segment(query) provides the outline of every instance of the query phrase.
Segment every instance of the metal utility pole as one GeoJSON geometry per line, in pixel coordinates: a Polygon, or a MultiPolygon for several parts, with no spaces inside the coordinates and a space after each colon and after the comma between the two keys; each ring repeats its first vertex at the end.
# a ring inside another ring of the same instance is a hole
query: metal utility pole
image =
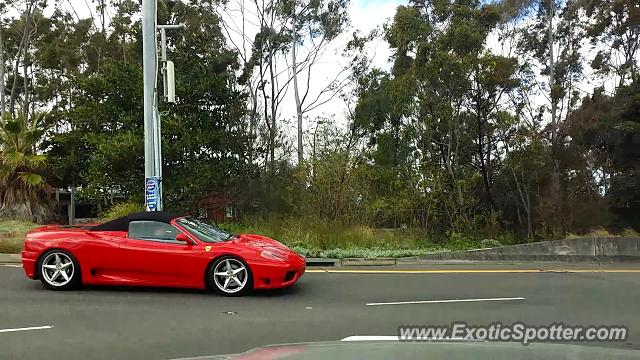
{"type": "Polygon", "coordinates": [[[159,147],[159,129],[157,129],[156,115],[154,109],[157,68],[156,31],[156,0],[142,0],[143,65],[143,82],[144,120],[144,145],[145,167],[145,209],[148,211],[157,211],[162,210],[160,194],[160,180],[157,168],[158,163],[156,159],[156,143],[159,147]]]}
{"type": "Polygon", "coordinates": [[[157,77],[158,64],[157,53],[157,29],[161,31],[161,43],[162,69],[164,83],[165,101],[174,102],[173,63],[167,62],[166,49],[166,29],[175,29],[184,27],[184,24],[176,25],[156,25],[156,0],[142,0],[143,63],[143,73],[144,129],[145,182],[145,211],[162,211],[162,165],[161,142],[161,125],[160,114],[158,110],[157,77]],[[171,94],[167,94],[167,89],[171,90],[171,94]]]}

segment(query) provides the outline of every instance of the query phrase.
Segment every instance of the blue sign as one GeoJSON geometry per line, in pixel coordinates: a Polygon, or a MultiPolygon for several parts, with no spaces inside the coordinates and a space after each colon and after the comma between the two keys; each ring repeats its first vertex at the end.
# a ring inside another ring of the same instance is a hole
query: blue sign
{"type": "Polygon", "coordinates": [[[146,178],[145,185],[145,199],[147,211],[157,211],[159,207],[160,193],[159,178],[155,177],[146,178]]]}

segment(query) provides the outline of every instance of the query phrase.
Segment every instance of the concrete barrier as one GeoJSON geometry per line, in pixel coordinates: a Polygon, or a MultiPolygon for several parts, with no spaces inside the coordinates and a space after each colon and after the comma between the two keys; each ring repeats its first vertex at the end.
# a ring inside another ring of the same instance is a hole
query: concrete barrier
{"type": "Polygon", "coordinates": [[[412,259],[419,260],[481,260],[494,261],[498,260],[517,261],[558,261],[581,262],[587,261],[600,262],[613,262],[640,261],[640,238],[630,237],[586,237],[514,245],[501,247],[444,253],[431,254],[412,259]]]}

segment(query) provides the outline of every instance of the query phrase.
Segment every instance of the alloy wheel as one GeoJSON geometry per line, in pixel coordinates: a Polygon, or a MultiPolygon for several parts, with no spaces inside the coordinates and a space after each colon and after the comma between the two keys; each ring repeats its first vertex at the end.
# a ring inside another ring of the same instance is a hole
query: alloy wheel
{"type": "Polygon", "coordinates": [[[46,283],[54,287],[62,287],[68,284],[72,281],[74,275],[75,269],[72,258],[63,252],[54,252],[49,254],[43,259],[41,269],[42,277],[46,283]]]}
{"type": "Polygon", "coordinates": [[[213,270],[213,276],[216,287],[221,291],[228,294],[233,294],[242,291],[246,286],[248,279],[248,271],[244,264],[238,260],[232,258],[228,258],[218,263],[213,270]]]}

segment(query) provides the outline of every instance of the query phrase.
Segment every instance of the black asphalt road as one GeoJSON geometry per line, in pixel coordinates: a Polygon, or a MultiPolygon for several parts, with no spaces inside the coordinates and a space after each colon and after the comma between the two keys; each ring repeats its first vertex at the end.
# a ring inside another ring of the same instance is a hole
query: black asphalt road
{"type": "Polygon", "coordinates": [[[240,352],[267,344],[336,340],[355,335],[397,335],[397,327],[404,324],[421,325],[448,324],[458,320],[477,325],[486,325],[498,321],[508,324],[519,321],[534,325],[546,325],[558,322],[574,325],[626,325],[630,331],[629,343],[596,344],[602,346],[640,348],[640,271],[640,264],[608,266],[616,272],[530,272],[512,273],[503,271],[523,269],[589,270],[594,268],[586,265],[497,264],[485,265],[445,265],[361,268],[367,273],[308,272],[294,288],[279,291],[261,292],[245,298],[226,298],[203,292],[187,290],[91,287],[71,292],[55,292],[44,290],[38,282],[27,279],[20,268],[0,266],[0,359],[166,359],[240,352]],[[509,301],[368,306],[371,302],[417,301],[501,297],[525,297],[523,301],[509,301]],[[7,332],[1,330],[52,325],[49,329],[7,332]],[[454,270],[450,272],[407,273],[403,270],[454,270]],[[477,272],[487,270],[497,268],[497,272],[477,272]]]}

